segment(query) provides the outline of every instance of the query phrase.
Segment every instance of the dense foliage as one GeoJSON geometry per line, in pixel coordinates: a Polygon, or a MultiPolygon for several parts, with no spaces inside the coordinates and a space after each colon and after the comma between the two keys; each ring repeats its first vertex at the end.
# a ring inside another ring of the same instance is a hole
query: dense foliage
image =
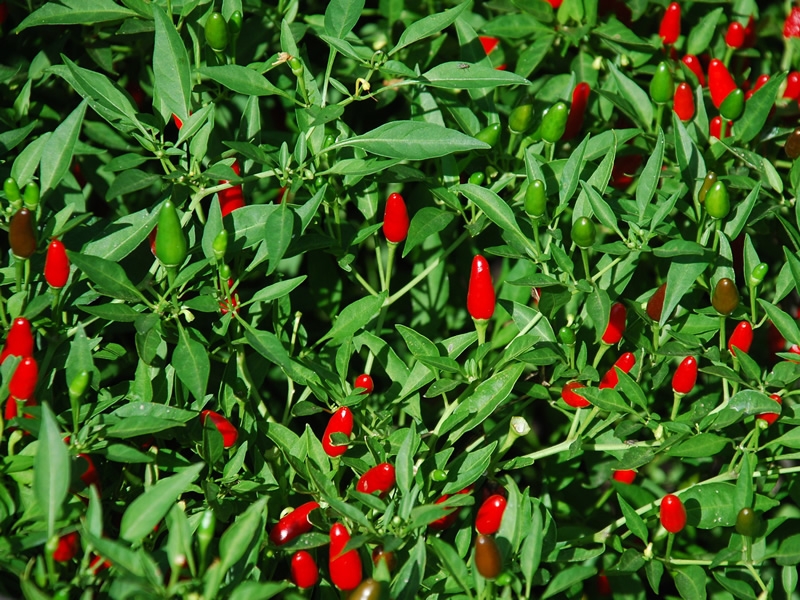
{"type": "Polygon", "coordinates": [[[0,503],[0,594],[29,598],[397,598],[795,598],[800,557],[798,363],[800,127],[800,10],[786,3],[571,0],[261,2],[253,0],[7,0],[0,3],[0,171],[2,177],[0,319],[6,332],[1,360],[0,503]]]}

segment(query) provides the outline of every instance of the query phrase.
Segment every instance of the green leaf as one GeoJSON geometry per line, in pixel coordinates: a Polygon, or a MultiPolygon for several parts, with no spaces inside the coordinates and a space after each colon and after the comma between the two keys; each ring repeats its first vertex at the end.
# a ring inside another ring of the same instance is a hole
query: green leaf
{"type": "Polygon", "coordinates": [[[667,279],[667,283],[662,313],[659,324],[663,327],[682,298],[692,287],[697,278],[705,271],[707,264],[704,260],[675,258],[670,264],[667,279]]]}
{"type": "Polygon", "coordinates": [[[653,120],[653,113],[652,104],[647,93],[633,81],[625,75],[611,62],[607,62],[608,67],[617,86],[620,96],[630,104],[635,116],[638,116],[641,126],[649,127],[653,120]]]}
{"type": "Polygon", "coordinates": [[[413,478],[413,474],[414,458],[420,442],[420,439],[416,431],[416,424],[412,422],[399,449],[396,460],[396,479],[399,490],[405,495],[410,491],[413,478]]]}
{"type": "Polygon", "coordinates": [[[732,240],[738,237],[746,225],[761,191],[761,182],[756,182],[755,186],[748,194],[744,201],[737,204],[732,214],[726,221],[723,229],[728,238],[732,240]]]}
{"type": "Polygon", "coordinates": [[[455,186],[451,189],[460,193],[479,207],[493,223],[525,245],[531,244],[523,234],[517,222],[513,211],[508,204],[490,189],[473,184],[468,183],[455,186]]]}
{"type": "Polygon", "coordinates": [[[621,495],[617,494],[617,498],[627,526],[629,530],[646,544],[648,543],[648,529],[642,517],[623,499],[621,495]]]}
{"type": "Polygon", "coordinates": [[[777,97],[778,92],[786,77],[786,73],[778,73],[773,76],[746,101],[744,113],[736,123],[734,129],[734,137],[743,144],[749,142],[762,132],[777,97]]]}
{"type": "Polygon", "coordinates": [[[471,587],[469,581],[469,575],[466,563],[462,559],[453,547],[437,537],[434,536],[429,538],[434,551],[439,558],[444,571],[450,574],[460,588],[466,593],[471,596],[471,587]]]}
{"type": "Polygon", "coordinates": [[[67,251],[68,259],[107,295],[123,300],[135,302],[143,301],[145,296],[131,283],[122,267],[116,263],[99,257],[71,251],[67,251]]]}
{"type": "Polygon", "coordinates": [[[163,102],[168,111],[176,115],[183,121],[187,120],[190,110],[190,96],[192,88],[190,73],[190,65],[186,48],[171,19],[159,5],[152,5],[153,16],[155,23],[155,38],[153,56],[153,67],[155,86],[154,94],[163,102]]]}
{"type": "Polygon", "coordinates": [[[82,101],[56,128],[45,144],[41,157],[41,172],[40,185],[42,197],[48,191],[56,187],[70,167],[80,131],[82,126],[87,104],[86,101],[82,101]]]}
{"type": "Polygon", "coordinates": [[[672,447],[667,451],[667,455],[672,456],[697,458],[706,456],[713,456],[721,452],[724,447],[731,442],[727,438],[710,433],[701,433],[672,447]]]}
{"type": "Polygon", "coordinates": [[[665,140],[663,130],[659,127],[656,145],[640,176],[636,190],[636,201],[639,212],[639,222],[642,222],[648,205],[652,200],[656,192],[660,179],[664,156],[665,140]]]}
{"type": "Polygon", "coordinates": [[[161,178],[159,175],[142,171],[137,169],[129,169],[122,172],[113,180],[106,193],[106,200],[110,201],[117,197],[134,192],[152,187],[153,185],[158,184],[160,189],[161,178]]]}
{"type": "Polygon", "coordinates": [[[249,304],[257,302],[269,302],[276,299],[285,297],[306,280],[307,276],[303,275],[301,276],[278,282],[265,287],[254,294],[245,304],[249,304]]]}
{"type": "Polygon", "coordinates": [[[457,152],[464,152],[470,150],[489,150],[489,145],[463,133],[431,123],[415,121],[394,121],[378,127],[362,135],[347,139],[331,146],[328,150],[352,146],[380,156],[412,160],[424,160],[448,155],[457,152]]]}
{"type": "Polygon", "coordinates": [[[796,566],[800,560],[800,534],[794,534],[782,540],[778,549],[767,558],[774,558],[779,566],[796,566]]]}
{"type": "Polygon", "coordinates": [[[44,519],[48,538],[52,537],[55,532],[55,524],[60,514],[69,489],[70,477],[70,463],[68,451],[54,413],[46,401],[42,405],[42,420],[39,432],[39,445],[33,460],[33,492],[44,519]]]}
{"type": "Polygon", "coordinates": [[[696,485],[681,493],[680,497],[686,509],[688,524],[703,529],[712,529],[716,527],[730,527],[734,525],[740,507],[735,507],[736,490],[735,485],[728,483],[712,483],[704,485],[696,485]]]}
{"type": "Polygon", "coordinates": [[[599,342],[604,333],[609,321],[611,302],[607,292],[597,287],[595,287],[586,299],[586,310],[593,323],[595,332],[595,343],[599,342]]]}
{"type": "Polygon", "coordinates": [[[388,52],[389,56],[393,55],[403,48],[417,41],[433,35],[440,32],[453,23],[466,8],[470,6],[470,2],[464,2],[453,8],[444,11],[444,12],[431,15],[415,21],[402,33],[396,45],[388,52]]]}
{"type": "Polygon", "coordinates": [[[210,361],[207,351],[207,344],[197,338],[198,334],[193,330],[179,325],[179,335],[178,342],[172,357],[172,364],[180,381],[185,385],[197,400],[202,400],[204,397],[210,373],[210,361]]]}
{"type": "Polygon", "coordinates": [[[584,155],[591,136],[587,135],[577,148],[573,150],[569,158],[563,168],[560,180],[559,193],[559,209],[568,203],[578,186],[585,161],[584,155]]]}
{"type": "Polygon", "coordinates": [[[545,600],[569,589],[575,585],[595,575],[597,571],[596,567],[580,566],[574,566],[564,569],[558,570],[549,583],[540,600],[545,600]]]}
{"type": "Polygon", "coordinates": [[[584,397],[593,405],[601,410],[613,413],[635,413],[634,409],[624,401],[619,393],[614,388],[607,388],[601,389],[593,387],[580,388],[580,395],[584,397]]]}
{"type": "Polygon", "coordinates": [[[330,331],[324,335],[322,339],[330,339],[330,344],[334,346],[342,344],[359,330],[366,326],[371,320],[377,316],[387,297],[386,291],[376,296],[368,296],[354,302],[343,309],[337,317],[330,331]]]}
{"type": "Polygon", "coordinates": [[[707,598],[706,587],[707,578],[705,570],[701,567],[697,565],[691,565],[686,567],[676,568],[673,572],[673,578],[676,586],[681,596],[685,600],[704,600],[707,598]]]}
{"type": "Polygon", "coordinates": [[[445,229],[454,219],[455,215],[451,212],[431,207],[425,207],[416,212],[411,220],[407,238],[403,250],[402,257],[404,257],[415,247],[431,236],[437,234],[445,229]]]}
{"type": "Polygon", "coordinates": [[[793,318],[779,308],[763,299],[759,298],[758,301],[767,314],[767,316],[772,322],[784,338],[791,344],[800,344],[800,330],[793,318]]]}
{"type": "Polygon", "coordinates": [[[45,25],[91,25],[121,20],[138,16],[135,12],[121,6],[112,0],[60,0],[60,3],[48,2],[27,16],[14,31],[18,34],[28,28],[45,25]]]}
{"type": "Polygon", "coordinates": [[[364,8],[365,0],[331,0],[326,7],[324,18],[324,24],[325,30],[329,35],[337,38],[344,39],[356,25],[364,8]]]}
{"type": "Polygon", "coordinates": [[[463,62],[446,62],[438,65],[420,75],[418,79],[421,84],[436,88],[453,89],[470,89],[493,88],[505,85],[530,85],[530,81],[511,72],[496,69],[490,66],[463,62]]]}
{"type": "Polygon", "coordinates": [[[154,527],[163,519],[181,495],[188,490],[191,485],[205,467],[205,463],[197,463],[186,468],[176,475],[160,480],[129,504],[122,517],[120,528],[120,537],[130,542],[138,542],[153,531],[154,527]]]}
{"type": "Polygon", "coordinates": [[[265,511],[268,497],[263,497],[248,506],[247,510],[236,519],[221,536],[219,544],[219,553],[223,571],[226,572],[241,559],[252,545],[263,537],[266,516],[265,511]]]}
{"type": "Polygon", "coordinates": [[[88,243],[83,249],[83,254],[96,256],[116,263],[130,254],[144,241],[155,227],[158,220],[158,211],[148,212],[147,208],[143,210],[127,215],[107,224],[107,228],[104,237],[88,243]]]}
{"type": "Polygon", "coordinates": [[[226,65],[224,66],[212,66],[200,67],[194,71],[202,77],[206,77],[235,92],[243,95],[260,97],[265,96],[278,95],[286,97],[286,93],[272,84],[261,74],[250,68],[238,65],[226,65]]]}
{"type": "Polygon", "coordinates": [[[269,267],[266,271],[269,276],[277,267],[279,263],[283,258],[292,240],[295,227],[295,213],[289,209],[287,203],[281,203],[280,208],[270,214],[265,224],[264,233],[264,237],[269,257],[269,267]]]}
{"type": "Polygon", "coordinates": [[[721,6],[707,13],[696,23],[691,28],[687,40],[686,54],[698,55],[702,54],[709,46],[724,9],[721,6]]]}
{"type": "Polygon", "coordinates": [[[497,442],[493,442],[487,446],[463,455],[448,465],[448,468],[452,470],[457,468],[456,476],[454,480],[449,480],[442,492],[448,494],[456,493],[477,481],[490,465],[494,451],[498,444],[497,442]]]}

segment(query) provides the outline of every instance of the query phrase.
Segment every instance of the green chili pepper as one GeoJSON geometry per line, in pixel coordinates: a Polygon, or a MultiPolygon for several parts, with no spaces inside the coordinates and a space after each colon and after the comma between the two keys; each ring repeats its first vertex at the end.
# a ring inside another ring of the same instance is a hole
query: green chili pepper
{"type": "Polygon", "coordinates": [[[545,111],[543,115],[540,130],[542,138],[547,142],[554,143],[560,140],[565,131],[569,113],[569,109],[565,103],[560,101],[556,103],[545,111]]]}
{"type": "Polygon", "coordinates": [[[212,243],[212,248],[215,260],[218,264],[223,261],[226,253],[228,241],[228,234],[226,229],[222,229],[215,237],[212,243]]]}
{"type": "Polygon", "coordinates": [[[657,104],[665,104],[672,100],[674,93],[674,79],[668,64],[666,61],[661,61],[658,65],[650,83],[650,95],[652,100],[657,104]]]}
{"type": "Polygon", "coordinates": [[[740,510],[737,516],[735,527],[738,534],[747,537],[756,537],[759,533],[761,526],[759,515],[751,508],[745,507],[740,510]]]}
{"type": "Polygon", "coordinates": [[[706,195],[705,200],[705,205],[709,216],[713,219],[723,219],[730,213],[730,199],[725,183],[718,181],[711,186],[706,195]]]}
{"type": "Polygon", "coordinates": [[[511,111],[508,123],[509,131],[514,134],[522,134],[528,129],[531,123],[533,114],[533,106],[529,102],[518,106],[511,111]]]}
{"type": "Polygon", "coordinates": [[[717,176],[715,172],[709,171],[706,175],[703,182],[698,194],[698,201],[703,204],[706,198],[709,189],[717,182],[717,176]]]}
{"type": "Polygon", "coordinates": [[[742,115],[744,108],[744,92],[738,87],[727,96],[720,106],[720,115],[726,120],[732,121],[737,119],[742,115]]]}
{"type": "Polygon", "coordinates": [[[749,285],[752,287],[756,287],[762,283],[768,271],[768,265],[762,262],[755,266],[749,278],[749,285]]]}
{"type": "Polygon", "coordinates": [[[293,75],[298,78],[302,78],[304,73],[304,66],[302,62],[297,57],[293,56],[287,61],[292,71],[293,75]]]}
{"type": "Polygon", "coordinates": [[[576,337],[574,331],[569,327],[563,326],[559,331],[559,337],[562,343],[568,346],[574,345],[576,341],[576,337]]]}
{"type": "Polygon", "coordinates": [[[24,194],[24,203],[25,207],[32,211],[36,210],[39,204],[40,196],[40,191],[39,187],[36,183],[32,182],[25,187],[24,194]]]}
{"type": "Polygon", "coordinates": [[[179,267],[184,261],[188,252],[188,244],[179,219],[176,208],[171,199],[167,199],[162,205],[159,215],[156,238],[156,256],[165,267],[179,267]]]}
{"type": "Polygon", "coordinates": [[[544,184],[541,180],[535,179],[529,185],[526,191],[524,206],[526,213],[537,219],[543,216],[546,211],[546,197],[544,184]]]}
{"type": "Polygon", "coordinates": [[[232,273],[231,272],[230,266],[226,264],[224,264],[219,267],[219,273],[221,278],[225,281],[226,281],[230,278],[232,273]]]}
{"type": "Polygon", "coordinates": [[[68,388],[70,399],[75,398],[79,399],[82,398],[90,382],[90,374],[88,370],[83,370],[76,375],[69,384],[68,388]]]}
{"type": "Polygon", "coordinates": [[[33,216],[29,209],[23,207],[15,213],[10,222],[9,227],[9,242],[13,254],[20,259],[28,259],[33,255],[36,249],[36,238],[33,225],[33,216]]]}
{"type": "Polygon", "coordinates": [[[231,38],[233,42],[237,39],[241,31],[243,20],[243,16],[241,11],[237,10],[231,14],[228,24],[229,29],[231,38]]]}
{"type": "Polygon", "coordinates": [[[223,52],[228,44],[228,27],[222,14],[218,12],[213,12],[208,18],[205,25],[205,35],[208,45],[216,52],[223,52]]]}
{"type": "Polygon", "coordinates": [[[216,523],[216,516],[214,510],[209,507],[202,514],[197,530],[198,547],[201,567],[203,569],[208,548],[215,535],[216,523]]]}
{"type": "Polygon", "coordinates": [[[596,229],[594,224],[588,217],[580,217],[572,226],[571,236],[572,240],[579,248],[586,249],[592,246],[594,243],[596,235],[596,229]]]}
{"type": "Polygon", "coordinates": [[[10,177],[5,180],[4,185],[4,192],[7,199],[12,203],[17,203],[21,200],[21,196],[19,187],[16,181],[13,177],[10,177]]]}
{"type": "Polygon", "coordinates": [[[485,174],[481,171],[476,171],[470,175],[468,182],[471,184],[480,186],[484,183],[485,179],[485,174]]]}
{"type": "Polygon", "coordinates": [[[738,306],[740,300],[738,290],[734,282],[728,278],[722,278],[717,282],[712,295],[712,305],[715,310],[722,315],[727,316],[734,312],[738,306]]]}
{"type": "Polygon", "coordinates": [[[489,125],[476,134],[474,137],[492,147],[496,145],[500,138],[501,127],[499,123],[495,123],[489,125]]]}

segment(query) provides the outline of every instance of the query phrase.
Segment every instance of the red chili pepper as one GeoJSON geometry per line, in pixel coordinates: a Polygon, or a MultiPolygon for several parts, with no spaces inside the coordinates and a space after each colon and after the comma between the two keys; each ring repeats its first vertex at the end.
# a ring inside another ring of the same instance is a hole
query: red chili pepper
{"type": "Polygon", "coordinates": [[[793,37],[800,37],[800,7],[794,6],[784,22],[783,35],[786,39],[793,37]]]}
{"type": "Polygon", "coordinates": [[[355,381],[354,388],[359,389],[363,389],[362,395],[366,395],[371,394],[374,388],[374,384],[372,379],[370,375],[366,374],[362,374],[357,377],[355,381]]]}
{"type": "Polygon", "coordinates": [[[234,280],[229,277],[228,282],[228,287],[231,291],[231,296],[229,301],[227,297],[224,297],[219,303],[220,310],[223,315],[227,314],[230,310],[234,310],[234,312],[238,313],[238,294],[233,290],[234,280]]]}
{"type": "Polygon", "coordinates": [[[362,579],[362,565],[360,556],[357,550],[351,550],[341,553],[351,538],[347,529],[342,523],[335,523],[330,530],[329,569],[331,580],[339,590],[348,591],[357,587],[362,579]]]}
{"type": "Polygon", "coordinates": [[[612,476],[615,481],[625,484],[632,484],[637,474],[635,470],[628,469],[624,470],[615,470],[612,476]]]}
{"type": "Polygon", "coordinates": [[[646,306],[646,311],[649,317],[654,321],[658,322],[661,318],[666,289],[666,283],[662,283],[649,299],[646,306]]]}
{"type": "Polygon", "coordinates": [[[730,48],[739,49],[744,45],[746,37],[745,29],[743,25],[737,21],[732,21],[729,25],[725,38],[725,42],[730,48]]]}
{"type": "Polygon", "coordinates": [[[93,557],[90,561],[89,568],[95,575],[98,573],[111,567],[111,562],[102,558],[98,555],[93,555],[93,557]]]}
{"type": "Polygon", "coordinates": [[[757,416],[757,418],[766,422],[768,426],[773,424],[780,416],[780,407],[782,404],[782,398],[777,394],[771,394],[770,398],[774,400],[778,403],[779,407],[779,411],[775,413],[764,413],[757,416]]]}
{"type": "Polygon", "coordinates": [[[690,355],[684,359],[677,368],[672,380],[672,387],[675,394],[687,394],[692,390],[696,383],[698,367],[696,359],[690,355]]]}
{"type": "Polygon", "coordinates": [[[380,498],[384,498],[391,490],[394,487],[396,479],[395,474],[395,469],[390,463],[381,463],[370,469],[362,475],[357,484],[356,489],[360,492],[367,494],[371,494],[378,492],[380,498]]]}
{"type": "Polygon", "coordinates": [[[613,345],[617,343],[621,340],[625,330],[626,322],[626,316],[627,312],[625,306],[620,303],[615,303],[611,308],[609,321],[606,329],[602,337],[602,342],[609,345],[613,345]]]}
{"type": "Polygon", "coordinates": [[[612,596],[613,592],[608,576],[603,572],[598,574],[596,584],[598,595],[605,597],[608,596],[612,596]]]}
{"type": "Polygon", "coordinates": [[[78,533],[74,531],[66,534],[60,537],[58,543],[57,547],[53,555],[53,560],[60,562],[67,562],[73,559],[77,554],[80,548],[80,542],[78,533]]]}
{"type": "Polygon", "coordinates": [[[14,397],[21,400],[27,400],[33,396],[37,383],[38,377],[38,366],[36,360],[29,356],[24,358],[18,365],[13,375],[9,384],[9,393],[14,397]]]}
{"type": "Polygon", "coordinates": [[[563,0],[547,0],[547,1],[552,7],[552,8],[557,10],[561,5],[563,2],[563,0]]]}
{"type": "MultiPolygon", "coordinates": [[[[428,524],[429,528],[437,530],[444,530],[453,525],[458,516],[459,510],[456,508],[452,508],[450,513],[428,524]]],[[[452,496],[449,494],[445,494],[435,501],[435,505],[442,503],[452,496]]],[[[469,486],[458,492],[458,494],[468,494],[472,492],[472,486],[469,486]]]]}
{"type": "MultiPolygon", "coordinates": [[[[718,138],[716,139],[721,139],[722,118],[720,116],[716,116],[710,121],[709,126],[709,136],[718,138]]],[[[732,135],[733,122],[728,120],[728,126],[726,132],[726,138],[732,135]]]]}
{"type": "Polygon", "coordinates": [[[291,580],[298,588],[305,589],[315,586],[319,580],[319,574],[317,565],[311,554],[304,550],[300,550],[293,555],[291,562],[291,580]]]}
{"type": "Polygon", "coordinates": [[[635,174],[643,160],[642,154],[630,154],[616,158],[613,168],[609,184],[616,189],[626,189],[633,181],[635,174]]]}
{"type": "Polygon", "coordinates": [[[86,461],[87,465],[80,476],[81,481],[88,487],[94,485],[100,494],[100,478],[93,461],[92,460],[89,455],[81,453],[77,455],[77,459],[82,459],[86,461]]]}
{"type": "Polygon", "coordinates": [[[704,74],[702,66],[699,60],[696,56],[692,55],[687,55],[683,57],[682,61],[690,70],[697,78],[700,85],[704,87],[706,83],[704,74]]]}
{"type": "Polygon", "coordinates": [[[273,527],[269,535],[271,542],[278,546],[283,545],[291,541],[300,535],[311,531],[313,526],[308,517],[312,511],[319,508],[319,504],[314,501],[310,501],[301,505],[279,520],[277,524],[273,527]]]}
{"type": "Polygon", "coordinates": [[[205,424],[206,420],[210,419],[212,423],[223,436],[223,448],[230,448],[235,444],[238,437],[238,431],[228,419],[218,413],[207,409],[200,412],[201,423],[205,424]]]}
{"type": "Polygon", "coordinates": [[[662,498],[660,506],[660,520],[663,527],[669,532],[675,534],[680,532],[686,526],[687,516],[685,508],[681,500],[673,494],[668,494],[662,498]]]}
{"type": "MultiPolygon", "coordinates": [[[[222,190],[218,194],[222,216],[225,217],[233,211],[246,205],[241,184],[222,190]]],[[[241,170],[237,160],[235,160],[232,166],[233,171],[240,176],[241,170]]],[[[220,180],[221,184],[229,183],[229,180],[220,180]]]]}
{"type": "Polygon", "coordinates": [[[323,435],[322,444],[324,451],[331,457],[336,457],[340,456],[346,452],[348,446],[344,445],[333,445],[331,441],[331,435],[334,433],[340,433],[348,437],[352,434],[353,428],[353,418],[352,411],[347,407],[341,407],[331,417],[323,435]]]}
{"type": "Polygon", "coordinates": [[[29,321],[24,317],[19,317],[14,320],[8,333],[2,353],[0,356],[0,364],[10,355],[23,357],[32,355],[34,348],[34,340],[29,321]]]}
{"type": "Polygon", "coordinates": [[[183,123],[182,121],[177,115],[173,114],[172,117],[174,122],[176,126],[179,130],[182,128],[183,123]]]}
{"type": "Polygon", "coordinates": [[[562,387],[561,396],[567,405],[574,408],[583,408],[589,406],[590,402],[575,392],[574,390],[586,387],[583,383],[575,381],[569,382],[562,387]]]}
{"type": "Polygon", "coordinates": [[[741,321],[734,329],[730,336],[728,343],[728,349],[735,357],[735,350],[740,350],[745,353],[749,352],[753,339],[753,334],[752,325],[747,321],[741,321]]]}
{"type": "Polygon", "coordinates": [[[493,535],[499,530],[507,503],[506,498],[499,494],[494,494],[485,500],[477,512],[475,527],[478,533],[486,535],[493,535]]]}
{"type": "Polygon", "coordinates": [[[785,90],[782,97],[787,99],[796,100],[800,97],[800,72],[792,71],[787,77],[785,90]]]}
{"type": "MultiPolygon", "coordinates": [[[[748,90],[745,94],[745,100],[749,100],[750,97],[758,90],[769,81],[770,76],[767,74],[763,74],[758,77],[752,89],[748,90]]],[[[800,78],[797,83],[800,84],[800,78]]],[[[772,113],[770,111],[770,116],[772,113]]]]}
{"type": "Polygon", "coordinates": [[[709,63],[708,74],[708,83],[712,101],[715,107],[719,109],[722,103],[729,94],[735,90],[737,86],[724,63],[718,59],[714,59],[709,63]]]}
{"type": "Polygon", "coordinates": [[[390,572],[395,570],[397,562],[394,552],[384,550],[383,546],[379,545],[372,551],[372,559],[375,566],[377,567],[382,559],[386,564],[386,565],[390,572]]]}
{"type": "Polygon", "coordinates": [[[64,244],[59,239],[53,239],[49,245],[47,251],[44,269],[44,273],[45,279],[50,287],[58,289],[62,288],[66,285],[70,272],[70,265],[64,244]]]}
{"type": "Polygon", "coordinates": [[[582,82],[576,85],[573,91],[572,98],[572,102],[570,106],[566,127],[561,139],[565,141],[573,138],[580,133],[583,123],[585,113],[591,91],[590,84],[582,82]]]}
{"type": "Polygon", "coordinates": [[[687,83],[683,82],[676,87],[673,100],[673,110],[682,122],[687,122],[694,118],[695,108],[694,95],[690,87],[687,83]]]}
{"type": "Polygon", "coordinates": [[[383,228],[384,234],[387,240],[392,243],[399,243],[405,240],[407,236],[409,227],[409,218],[405,202],[402,196],[397,193],[393,193],[388,196],[385,208],[383,228]]]}
{"type": "Polygon", "coordinates": [[[468,290],[467,303],[468,312],[473,319],[480,320],[486,320],[491,318],[494,313],[496,300],[489,265],[485,258],[480,255],[476,255],[473,260],[470,277],[468,290]]]}
{"type": "Polygon", "coordinates": [[[615,367],[619,368],[622,372],[627,373],[632,369],[635,364],[635,358],[634,354],[630,352],[626,352],[618,358],[612,367],[603,377],[599,385],[599,389],[614,388],[618,383],[618,376],[615,367]]]}
{"type": "Polygon", "coordinates": [[[497,47],[499,44],[499,39],[495,37],[489,36],[479,36],[479,40],[484,50],[487,55],[491,54],[497,47]]]}
{"type": "Polygon", "coordinates": [[[676,42],[680,35],[680,28],[681,6],[676,2],[672,2],[667,8],[662,18],[659,30],[659,34],[665,45],[671,45],[676,42]]]}

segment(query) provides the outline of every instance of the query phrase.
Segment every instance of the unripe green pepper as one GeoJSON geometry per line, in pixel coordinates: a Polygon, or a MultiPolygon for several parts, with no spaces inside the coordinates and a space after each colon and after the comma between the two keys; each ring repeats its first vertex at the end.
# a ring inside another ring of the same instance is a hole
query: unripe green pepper
{"type": "Polygon", "coordinates": [[[718,181],[711,186],[706,195],[705,200],[705,205],[709,216],[713,219],[723,219],[730,213],[730,199],[725,183],[718,181]]]}
{"type": "Polygon", "coordinates": [[[233,42],[237,39],[241,31],[243,20],[243,16],[241,11],[237,10],[231,14],[228,24],[229,29],[231,38],[233,42]]]}
{"type": "Polygon", "coordinates": [[[749,278],[749,285],[752,287],[756,287],[762,283],[768,271],[768,265],[763,262],[755,266],[749,278]]]}
{"type": "Polygon", "coordinates": [[[302,61],[293,55],[288,61],[288,63],[293,74],[298,78],[302,78],[304,73],[304,67],[302,61]]]}
{"type": "Polygon", "coordinates": [[[469,180],[468,178],[468,183],[479,186],[483,184],[485,180],[485,176],[484,172],[480,171],[476,171],[470,175],[469,180]]]}
{"type": "Polygon", "coordinates": [[[727,96],[720,106],[720,115],[726,120],[732,121],[737,119],[742,115],[744,108],[744,93],[741,89],[737,88],[727,96]]]}
{"type": "Polygon", "coordinates": [[[650,82],[650,95],[652,100],[657,104],[665,104],[672,100],[674,93],[674,79],[668,64],[665,60],[657,65],[656,70],[650,82]]]}
{"type": "Polygon", "coordinates": [[[698,200],[700,203],[704,203],[708,192],[712,186],[716,183],[718,179],[716,173],[712,171],[708,171],[705,177],[702,185],[699,191],[698,196],[698,200]]]}
{"type": "Polygon", "coordinates": [[[555,143],[560,140],[563,135],[566,128],[569,112],[567,105],[560,100],[544,112],[539,130],[543,139],[547,142],[551,143],[555,143]]]}
{"type": "Polygon", "coordinates": [[[596,235],[596,229],[594,224],[588,217],[581,217],[576,220],[572,227],[571,234],[572,241],[580,248],[585,249],[591,247],[594,243],[596,235]]]}
{"type": "Polygon", "coordinates": [[[727,316],[734,312],[738,306],[740,300],[738,290],[734,282],[728,278],[722,278],[717,282],[712,295],[712,305],[715,310],[722,315],[727,316]]]}
{"type": "Polygon", "coordinates": [[[16,181],[13,177],[10,177],[5,180],[4,185],[4,192],[6,197],[12,204],[17,203],[21,200],[21,196],[19,187],[16,181]]]}
{"type": "Polygon", "coordinates": [[[226,283],[228,279],[230,279],[232,273],[229,265],[224,264],[219,267],[219,272],[220,276],[226,283]]]}
{"type": "Polygon", "coordinates": [[[40,196],[40,191],[39,187],[36,183],[32,182],[25,187],[24,194],[24,203],[25,207],[32,211],[36,210],[39,204],[40,196]]]}
{"type": "Polygon", "coordinates": [[[223,261],[227,250],[228,238],[228,230],[222,229],[215,237],[212,243],[212,248],[215,260],[218,264],[223,261]]]}
{"type": "Polygon", "coordinates": [[[746,507],[740,510],[737,516],[735,527],[737,532],[741,535],[747,537],[756,537],[759,533],[761,524],[759,516],[752,508],[746,507]]]}
{"type": "Polygon", "coordinates": [[[76,375],[69,384],[68,389],[69,395],[71,399],[74,398],[78,399],[82,398],[89,384],[90,379],[90,375],[89,371],[83,370],[76,375]]]}
{"type": "Polygon", "coordinates": [[[526,191],[524,206],[527,214],[537,219],[541,217],[545,214],[547,201],[545,192],[544,183],[540,180],[536,179],[531,181],[526,191]]]}
{"type": "Polygon", "coordinates": [[[529,127],[531,123],[533,114],[533,106],[529,102],[518,106],[513,109],[509,117],[508,125],[510,133],[519,135],[525,132],[529,127]]]}
{"type": "Polygon", "coordinates": [[[36,238],[33,225],[33,215],[28,209],[23,207],[15,213],[10,222],[9,227],[9,242],[13,254],[20,259],[28,259],[33,255],[36,249],[36,238]]]}
{"type": "Polygon", "coordinates": [[[205,25],[205,35],[208,45],[216,52],[223,52],[228,44],[228,31],[227,24],[222,14],[218,12],[213,12],[208,18],[205,25]]]}
{"type": "Polygon", "coordinates": [[[576,337],[574,331],[569,327],[563,326],[559,331],[559,337],[562,343],[568,346],[574,345],[576,341],[576,337]]]}
{"type": "Polygon", "coordinates": [[[214,510],[209,507],[202,514],[197,530],[197,536],[200,561],[201,568],[203,569],[208,548],[215,535],[216,523],[216,516],[214,510]]]}
{"type": "Polygon", "coordinates": [[[156,256],[165,267],[179,267],[184,261],[188,252],[188,244],[179,219],[176,208],[171,199],[167,199],[162,205],[159,213],[158,226],[156,237],[156,256]]]}
{"type": "Polygon", "coordinates": [[[475,138],[489,145],[490,147],[494,147],[500,139],[501,128],[500,123],[495,123],[489,125],[476,134],[475,138]]]}

